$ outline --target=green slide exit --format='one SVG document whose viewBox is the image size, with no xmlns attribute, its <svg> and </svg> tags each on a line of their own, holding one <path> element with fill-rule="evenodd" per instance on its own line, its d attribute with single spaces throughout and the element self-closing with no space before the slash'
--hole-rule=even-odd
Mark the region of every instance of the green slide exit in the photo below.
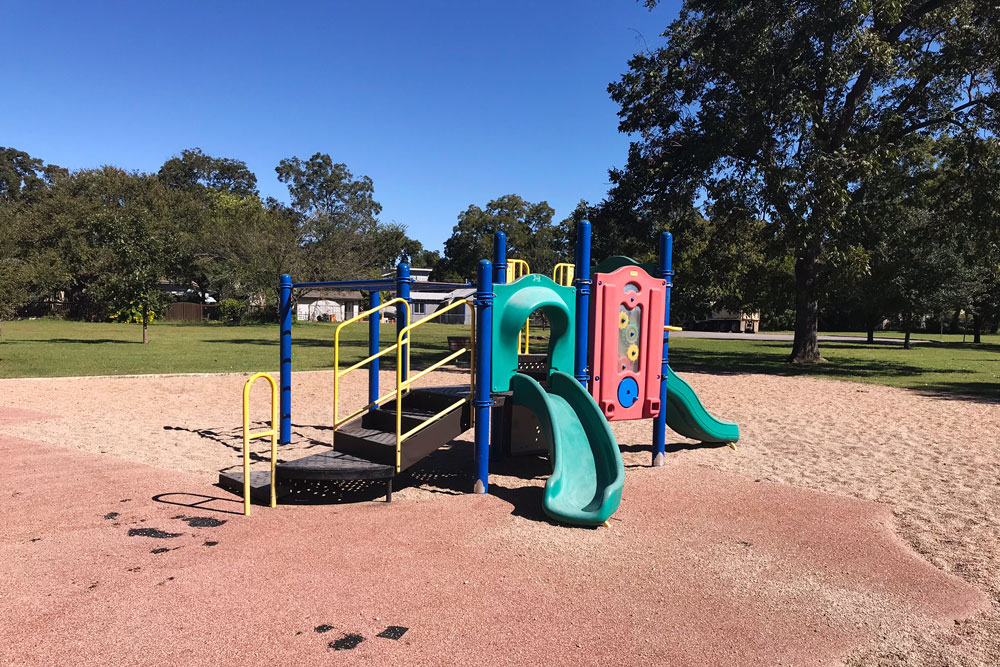
<svg viewBox="0 0 1000 667">
<path fill-rule="evenodd" d="M 555 370 L 549 377 L 547 390 L 530 376 L 519 373 L 513 375 L 510 383 L 513 403 L 531 410 L 538 418 L 542 434 L 549 444 L 553 470 L 545 486 L 544 509 L 547 515 L 559 522 L 578 525 L 601 525 L 616 511 L 620 503 L 625 473 L 618 445 L 609 425 L 594 399 L 573 376 Z"/>
<path fill-rule="evenodd" d="M 705 409 L 694 390 L 668 366 L 667 399 L 666 414 L 667 425 L 673 430 L 684 437 L 705 442 L 718 442 L 733 443 L 739 440 L 739 428 L 737 424 L 717 419 Z"/>
</svg>

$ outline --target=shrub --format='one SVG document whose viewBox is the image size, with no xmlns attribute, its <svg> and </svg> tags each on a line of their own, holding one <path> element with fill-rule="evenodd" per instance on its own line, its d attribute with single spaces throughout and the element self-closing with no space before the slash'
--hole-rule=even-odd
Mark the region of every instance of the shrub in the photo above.
<svg viewBox="0 0 1000 667">
<path fill-rule="evenodd" d="M 244 302 L 234 299 L 223 299 L 218 304 L 218 310 L 220 319 L 227 324 L 241 324 L 247 312 L 247 307 Z"/>
<path fill-rule="evenodd" d="M 140 324 L 142 323 L 142 314 L 141 307 L 133 301 L 130 301 L 129 305 L 109 315 L 109 319 L 114 322 Z M 156 318 L 156 312 L 151 306 L 147 310 L 147 323 L 153 323 Z"/>
</svg>

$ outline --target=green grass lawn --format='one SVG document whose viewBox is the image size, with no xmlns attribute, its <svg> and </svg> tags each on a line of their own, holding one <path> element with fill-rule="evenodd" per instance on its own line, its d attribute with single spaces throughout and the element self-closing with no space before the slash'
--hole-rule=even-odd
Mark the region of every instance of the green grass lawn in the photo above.
<svg viewBox="0 0 1000 667">
<path fill-rule="evenodd" d="M 134 325 L 72 322 L 46 319 L 3 323 L 0 347 L 0 377 L 72 376 L 77 375 L 276 371 L 278 366 L 277 325 L 260 325 L 233 327 L 220 325 L 156 324 L 150 328 L 150 343 L 141 345 L 141 329 Z M 799 367 L 786 362 L 791 343 L 780 341 L 677 338 L 671 342 L 671 364 L 680 371 L 752 372 L 785 375 L 811 375 L 947 393 L 958 393 L 1000 398 L 1000 336 L 985 337 L 983 344 L 961 343 L 961 336 L 945 336 L 945 341 L 924 343 L 905 351 L 899 345 L 823 342 L 819 348 L 829 363 Z M 334 324 L 296 323 L 293 328 L 293 365 L 296 370 L 332 369 Z M 431 324 L 414 332 L 412 358 L 414 368 L 424 367 L 448 354 L 447 336 L 467 335 L 467 327 Z M 359 323 L 343 330 L 342 368 L 367 356 L 367 325 Z M 544 352 L 547 329 L 532 329 L 532 352 Z M 382 325 L 383 346 L 394 342 L 394 325 Z M 394 360 L 387 359 L 382 368 L 394 368 Z"/>
<path fill-rule="evenodd" d="M 51 319 L 3 322 L 0 340 L 0 377 L 31 377 L 168 373 L 277 371 L 279 365 L 278 328 L 277 324 L 240 326 L 158 323 L 149 328 L 149 344 L 141 344 L 141 329 L 138 325 L 74 322 Z M 293 369 L 298 370 L 333 369 L 335 323 L 294 323 L 293 328 Z M 430 323 L 412 332 L 411 364 L 420 369 L 448 354 L 447 336 L 468 335 L 468 328 Z M 367 357 L 368 324 L 361 322 L 346 326 L 341 335 L 341 368 Z M 381 325 L 381 345 L 388 346 L 395 342 L 395 324 Z M 395 352 L 383 357 L 383 368 L 394 368 Z"/>
<path fill-rule="evenodd" d="M 929 342 L 916 345 L 910 350 L 904 350 L 901 345 L 827 342 L 820 342 L 820 351 L 827 363 L 800 366 L 786 363 L 792 343 L 783 341 L 676 338 L 671 343 L 670 363 L 677 371 L 707 370 L 733 372 L 748 372 L 784 375 L 810 375 L 937 392 L 968 394 L 1000 398 L 1000 340 L 976 345 L 958 342 Z"/>
</svg>

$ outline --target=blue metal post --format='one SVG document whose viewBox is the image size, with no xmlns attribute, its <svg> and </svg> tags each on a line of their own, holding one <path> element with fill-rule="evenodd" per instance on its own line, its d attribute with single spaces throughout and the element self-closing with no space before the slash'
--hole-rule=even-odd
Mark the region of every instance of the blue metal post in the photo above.
<svg viewBox="0 0 1000 667">
<path fill-rule="evenodd" d="M 589 221 L 583 220 L 577 224 L 577 239 L 575 249 L 575 278 L 574 283 L 576 287 L 576 331 L 574 377 L 588 390 L 589 376 L 588 370 L 589 352 L 588 340 L 589 336 L 591 277 L 590 271 L 591 259 L 591 226 Z"/>
<path fill-rule="evenodd" d="M 378 354 L 380 346 L 380 321 L 381 311 L 369 315 L 369 356 Z M 376 357 L 368 364 L 369 403 L 373 403 L 379 398 L 379 381 L 380 359 Z M 377 308 L 380 304 L 380 292 L 373 289 L 370 293 L 370 309 Z M 370 411 L 374 410 L 376 406 L 373 406 Z"/>
<path fill-rule="evenodd" d="M 279 289 L 279 312 L 280 350 L 279 359 L 280 379 L 279 383 L 280 393 L 280 414 L 279 443 L 284 444 L 290 443 L 291 426 L 290 422 L 291 416 L 291 330 L 292 320 L 291 305 L 292 283 L 290 275 L 282 274 L 280 278 Z"/>
<path fill-rule="evenodd" d="M 396 278 L 396 296 L 405 300 L 412 305 L 410 296 L 411 288 L 410 265 L 404 262 L 397 265 Z M 401 305 L 396 307 L 397 337 L 404 327 L 409 323 L 406 319 L 407 310 Z M 401 379 L 406 380 L 408 376 L 407 362 L 409 353 L 408 345 L 404 345 L 402 354 L 403 364 L 401 371 Z"/>
<path fill-rule="evenodd" d="M 506 284 L 507 258 L 507 238 L 505 233 L 501 231 L 497 231 L 494 235 L 493 267 L 492 272 L 493 276 L 492 281 L 493 284 Z"/>
<path fill-rule="evenodd" d="M 668 370 L 669 332 L 664 330 L 659 394 L 660 410 L 653 422 L 653 449 L 652 466 L 664 466 L 665 460 L 666 421 L 667 414 Z M 670 306 L 673 270 L 672 269 L 672 234 L 664 231 L 659 238 L 659 259 L 657 277 L 661 278 L 665 287 L 664 327 L 670 324 Z"/>
<path fill-rule="evenodd" d="M 477 291 L 474 296 L 474 302 L 476 306 L 475 393 L 473 397 L 473 407 L 475 411 L 475 433 L 476 479 L 473 493 L 488 493 L 490 434 L 490 414 L 492 406 L 491 391 L 492 381 L 491 372 L 493 285 L 491 278 L 491 263 L 486 259 L 479 261 Z"/>
</svg>

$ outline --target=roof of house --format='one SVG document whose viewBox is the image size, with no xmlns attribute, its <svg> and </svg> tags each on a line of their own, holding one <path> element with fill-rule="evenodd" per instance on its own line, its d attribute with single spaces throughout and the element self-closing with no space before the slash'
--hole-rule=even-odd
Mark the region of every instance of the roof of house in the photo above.
<svg viewBox="0 0 1000 667">
<path fill-rule="evenodd" d="M 306 299 L 317 299 L 340 300 L 344 301 L 361 300 L 362 296 L 361 292 L 357 290 L 342 290 L 323 288 L 312 288 L 303 290 L 299 295 L 299 300 Z"/>
</svg>

